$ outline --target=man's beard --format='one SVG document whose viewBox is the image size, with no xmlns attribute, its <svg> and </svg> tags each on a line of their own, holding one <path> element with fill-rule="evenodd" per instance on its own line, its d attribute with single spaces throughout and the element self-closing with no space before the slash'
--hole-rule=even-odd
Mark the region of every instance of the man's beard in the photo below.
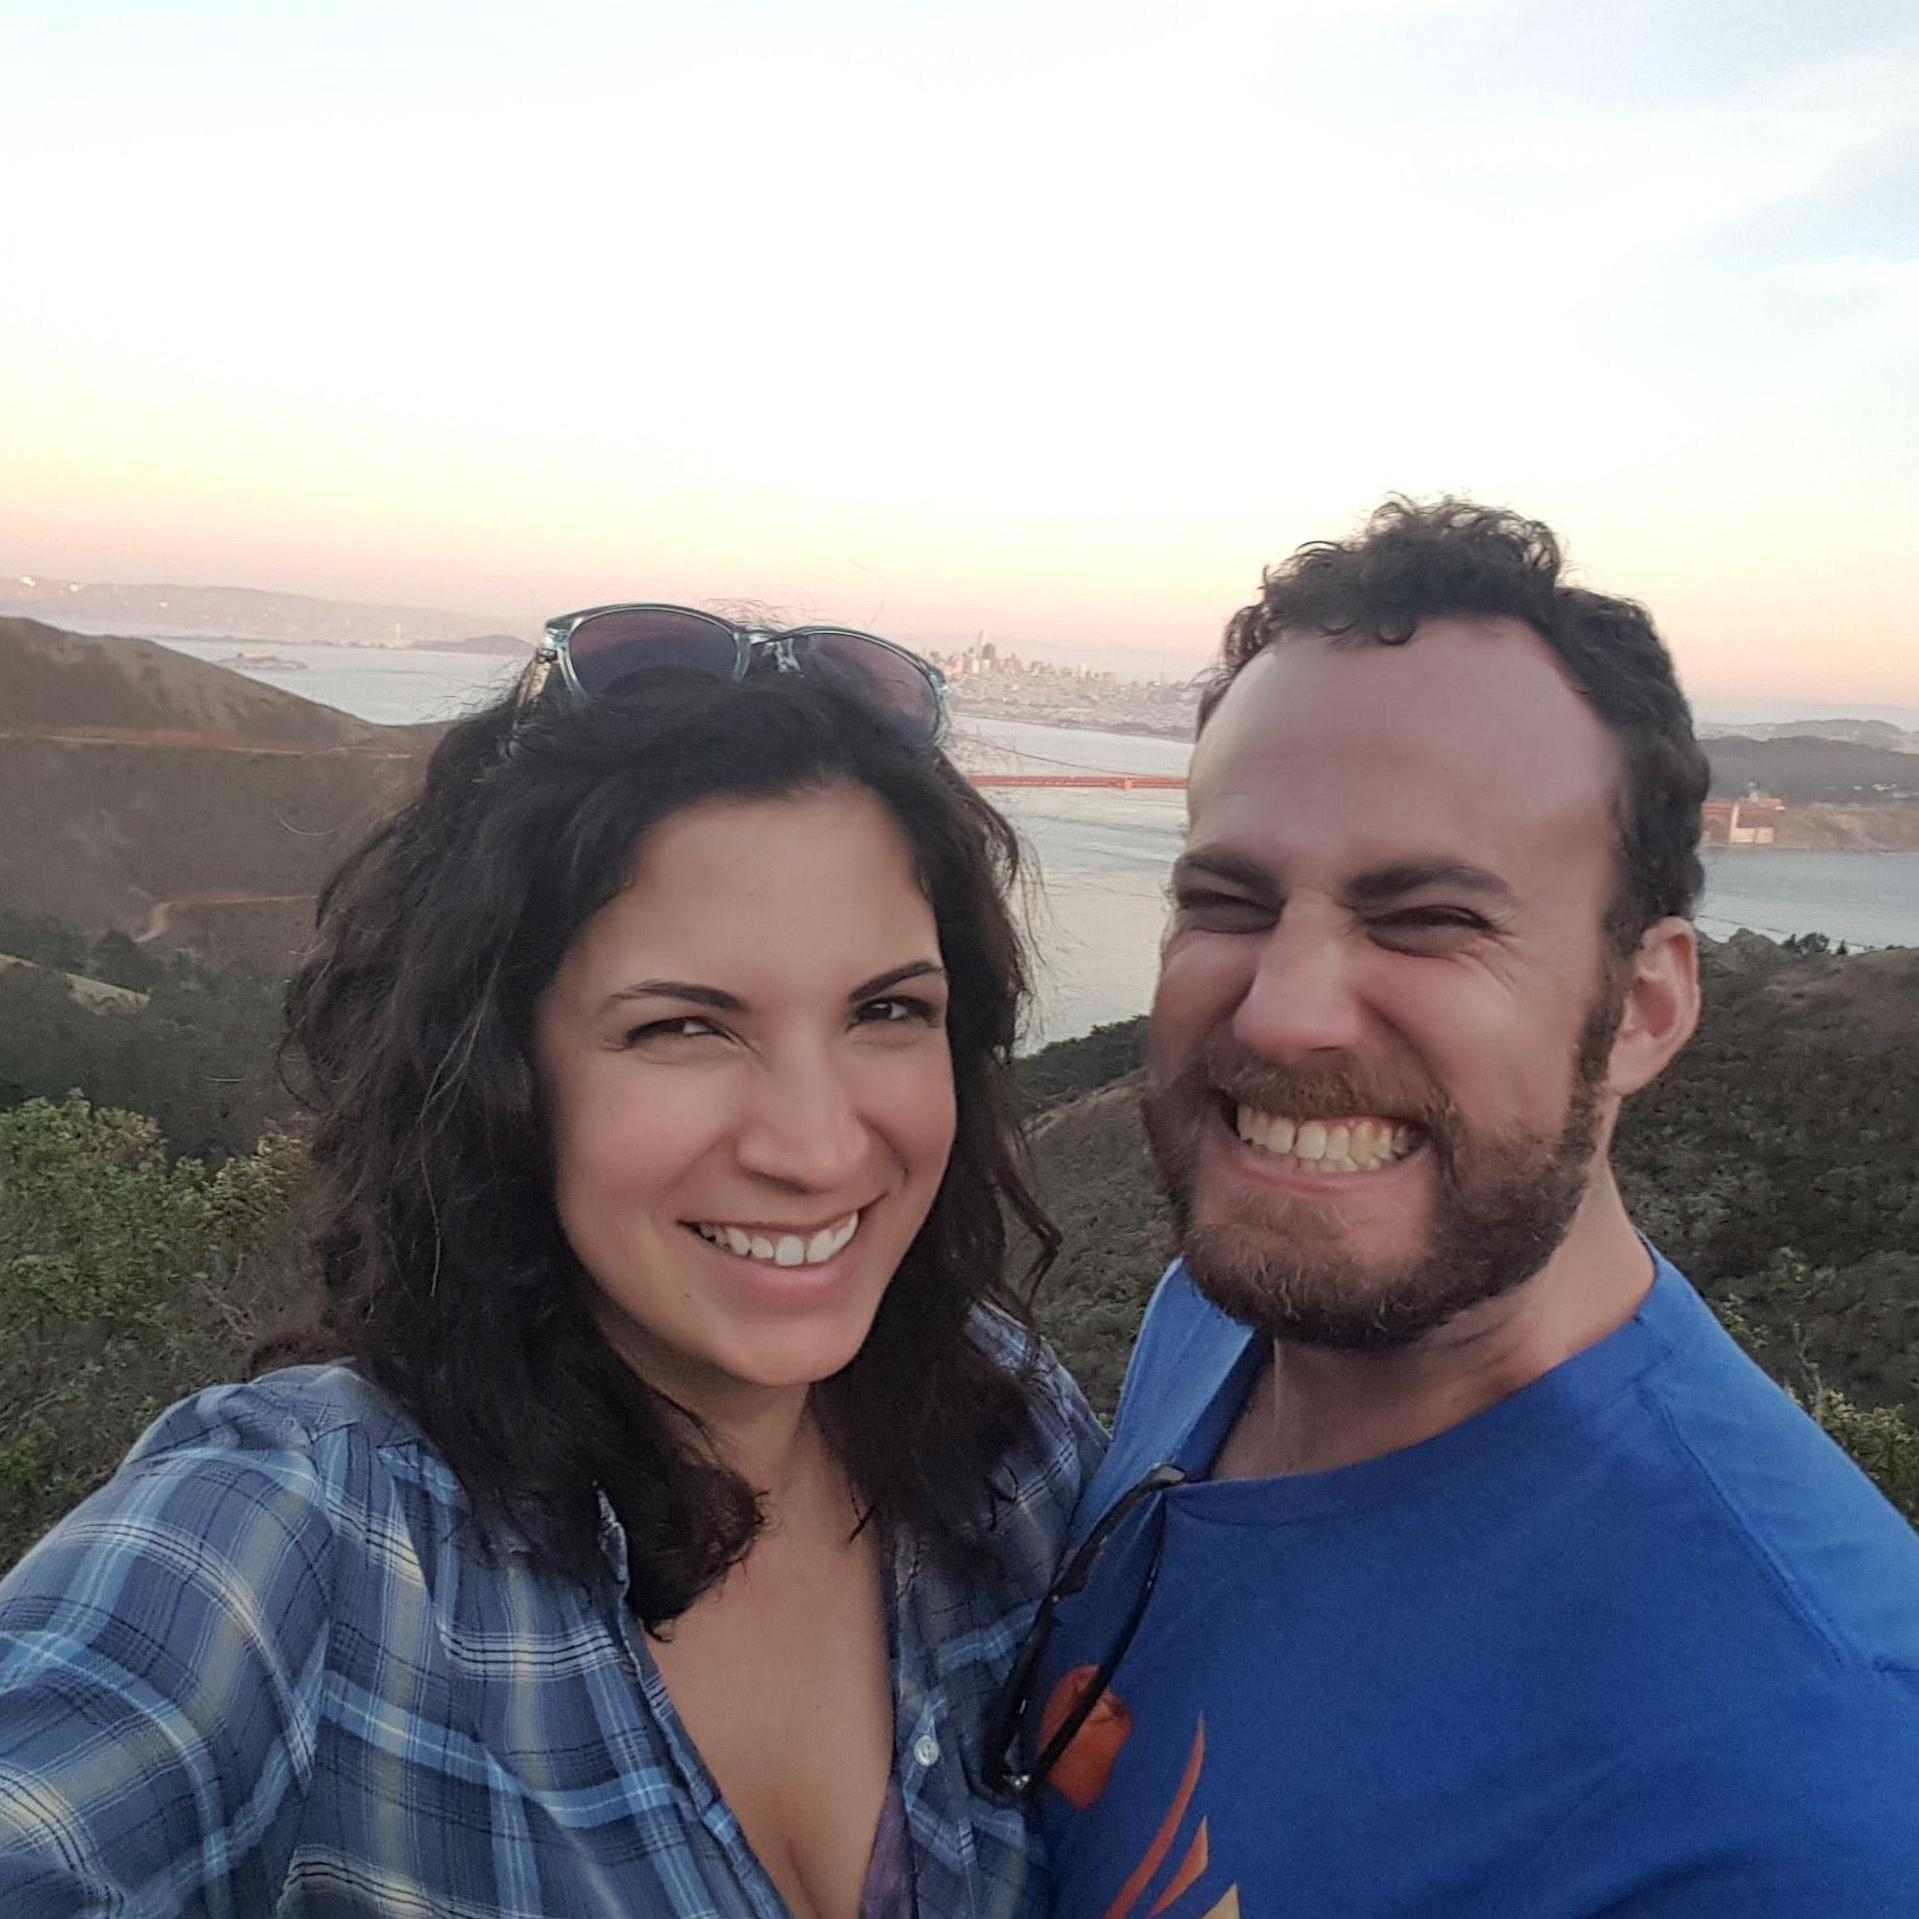
<svg viewBox="0 0 1919 1919">
<path fill-rule="evenodd" d="M 1586 1191 L 1597 1142 L 1600 1093 L 1624 998 L 1610 979 L 1581 1027 L 1566 1114 L 1556 1133 L 1475 1129 L 1436 1087 L 1350 1070 L 1314 1073 L 1283 1070 L 1238 1046 L 1222 1031 L 1166 1083 L 1149 1086 L 1142 1105 L 1148 1140 L 1172 1204 L 1181 1250 L 1197 1285 L 1221 1310 L 1268 1338 L 1345 1351 L 1387 1351 L 1411 1345 L 1473 1307 L 1507 1294 L 1537 1275 L 1564 1239 Z M 1199 1149 L 1206 1127 L 1220 1124 L 1221 1102 L 1299 1118 L 1383 1114 L 1421 1127 L 1434 1162 L 1433 1198 L 1424 1247 L 1392 1267 L 1363 1262 L 1342 1248 L 1337 1195 L 1311 1200 L 1278 1194 L 1246 1205 L 1236 1219 L 1201 1218 L 1196 1190 Z M 1367 1173 L 1343 1175 L 1362 1207 Z"/>
</svg>

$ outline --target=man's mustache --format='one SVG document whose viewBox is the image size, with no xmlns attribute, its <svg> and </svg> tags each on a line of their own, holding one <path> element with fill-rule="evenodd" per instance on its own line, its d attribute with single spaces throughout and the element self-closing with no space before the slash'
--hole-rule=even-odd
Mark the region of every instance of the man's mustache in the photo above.
<svg viewBox="0 0 1919 1919">
<path fill-rule="evenodd" d="M 1232 1103 L 1300 1119 L 1331 1119 L 1375 1115 L 1414 1124 L 1442 1138 L 1451 1132 L 1457 1111 L 1442 1090 L 1425 1078 L 1346 1061 L 1316 1069 L 1282 1066 L 1255 1053 L 1224 1032 L 1215 1032 L 1197 1055 L 1187 1061 L 1169 1080 L 1148 1090 L 1153 1098 L 1214 1095 Z"/>
</svg>

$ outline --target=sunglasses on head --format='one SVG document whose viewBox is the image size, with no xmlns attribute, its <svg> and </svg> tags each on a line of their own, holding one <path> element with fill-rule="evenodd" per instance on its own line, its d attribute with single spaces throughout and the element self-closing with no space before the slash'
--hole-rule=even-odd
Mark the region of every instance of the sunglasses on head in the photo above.
<svg viewBox="0 0 1919 1919">
<path fill-rule="evenodd" d="M 913 747 L 930 751 L 944 737 L 948 716 L 944 678 L 939 669 L 901 646 L 867 633 L 828 625 L 773 629 L 744 626 L 700 610 L 673 605 L 638 603 L 595 607 L 551 620 L 516 695 L 516 713 L 523 713 L 548 686 L 554 675 L 575 695 L 599 696 L 637 675 L 664 667 L 700 671 L 740 681 L 758 666 L 817 676 L 844 690 Z"/>
</svg>

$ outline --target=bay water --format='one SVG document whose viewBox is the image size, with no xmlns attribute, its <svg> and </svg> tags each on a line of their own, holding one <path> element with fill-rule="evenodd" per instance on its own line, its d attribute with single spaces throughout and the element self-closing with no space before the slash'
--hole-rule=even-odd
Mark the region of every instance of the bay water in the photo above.
<svg viewBox="0 0 1919 1919">
<path fill-rule="evenodd" d="M 1184 828 L 1184 795 L 1175 791 L 999 787 L 991 795 L 1020 831 L 1029 851 L 1027 912 L 1039 961 L 1039 1003 L 1028 1045 L 1070 1036 L 1143 1011 L 1150 997 L 1168 873 Z M 1707 889 L 1698 920 L 1703 931 L 1721 938 L 1743 927 L 1777 938 L 1816 932 L 1853 946 L 1919 945 L 1919 853 L 1856 854 L 1727 847 L 1706 851 Z M 381 724 L 447 720 L 506 686 L 519 663 L 507 658 L 428 651 L 274 645 L 274 658 L 299 663 L 295 670 L 239 665 L 236 641 L 179 641 L 168 645 Z M 1190 749 L 1183 741 L 963 717 L 955 724 L 954 758 L 967 772 L 1036 774 L 1086 772 L 1184 774 Z"/>
</svg>

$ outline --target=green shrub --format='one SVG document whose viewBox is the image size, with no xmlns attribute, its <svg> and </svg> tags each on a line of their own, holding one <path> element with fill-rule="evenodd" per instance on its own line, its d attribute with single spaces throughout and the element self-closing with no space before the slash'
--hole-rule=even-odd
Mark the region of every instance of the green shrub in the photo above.
<svg viewBox="0 0 1919 1919">
<path fill-rule="evenodd" d="M 180 956 L 161 963 L 143 949 L 108 934 L 87 959 L 96 976 L 149 993 L 149 1002 L 138 1011 L 101 1013 L 76 1002 L 57 974 L 25 970 L 0 971 L 0 1106 L 34 1098 L 57 1099 L 76 1087 L 95 1105 L 148 1114 L 156 1121 L 171 1151 L 204 1158 L 249 1153 L 265 1129 L 288 1114 L 291 1105 L 275 1074 L 275 1048 L 281 1022 L 281 986 L 242 968 L 210 970 Z"/>
<path fill-rule="evenodd" d="M 0 1113 L 0 1571 L 69 1506 L 109 1475 L 129 1445 L 166 1404 L 208 1383 L 239 1376 L 249 1345 L 291 1305 L 296 1264 L 292 1199 L 301 1166 L 297 1147 L 277 1134 L 213 1171 L 192 1158 L 170 1162 L 154 1121 L 128 1112 L 95 1108 L 76 1094 L 58 1105 L 37 1099 Z"/>
<path fill-rule="evenodd" d="M 1803 1402 L 1824 1430 L 1839 1443 L 1877 1484 L 1882 1492 L 1915 1526 L 1919 1526 L 1919 1435 L 1891 1408 L 1858 1406 L 1838 1390 L 1819 1386 Z"/>
</svg>

